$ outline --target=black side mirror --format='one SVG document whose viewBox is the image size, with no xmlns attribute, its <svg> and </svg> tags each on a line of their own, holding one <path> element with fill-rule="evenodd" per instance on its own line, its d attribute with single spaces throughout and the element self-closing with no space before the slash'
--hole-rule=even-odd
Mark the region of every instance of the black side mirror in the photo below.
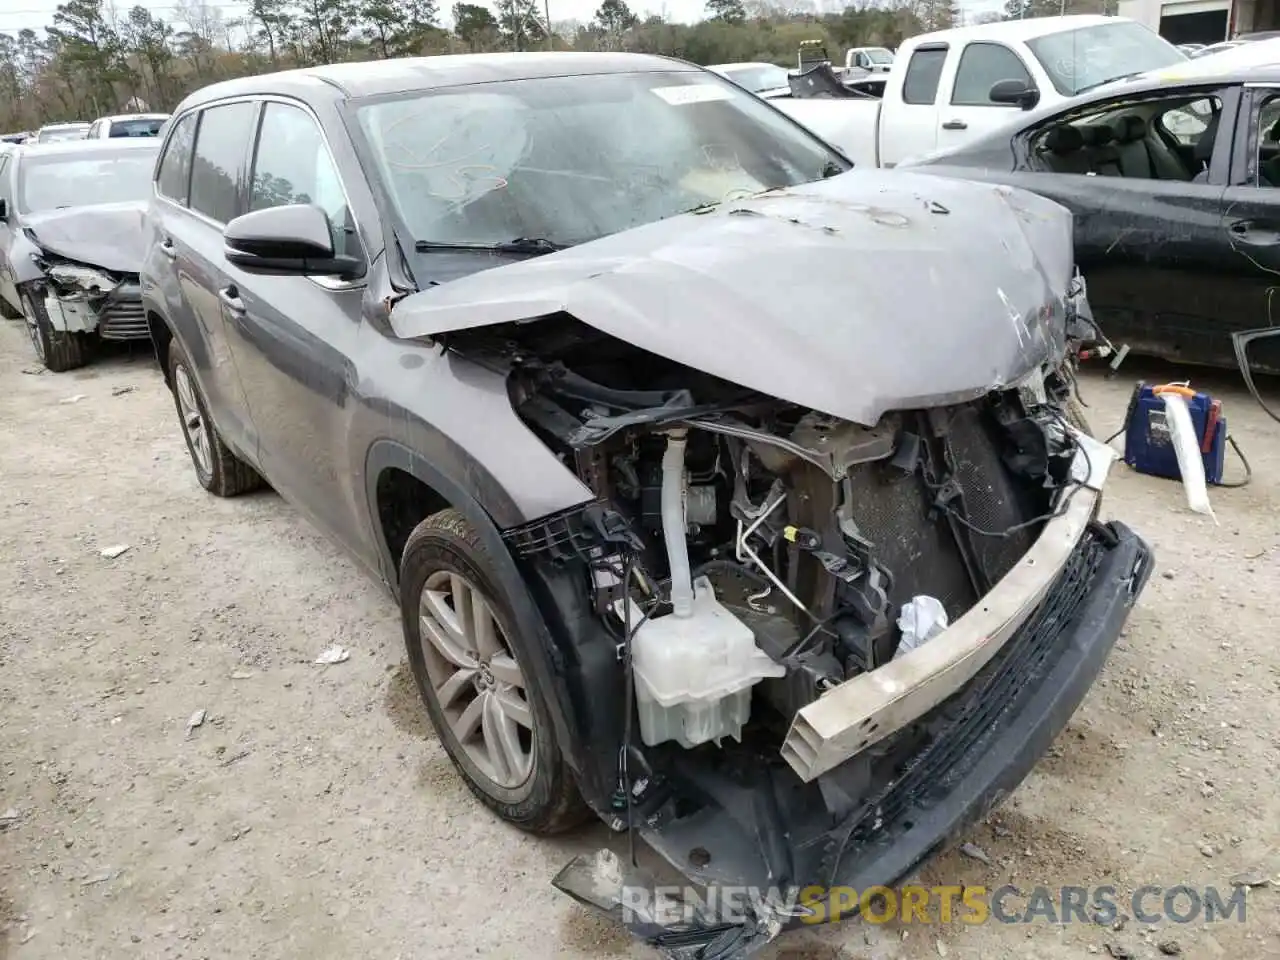
<svg viewBox="0 0 1280 960">
<path fill-rule="evenodd" d="M 250 212 L 234 219 L 224 227 L 225 256 L 228 261 L 252 273 L 272 275 L 335 275 L 347 278 L 359 277 L 364 265 L 359 258 L 335 253 L 330 222 L 324 211 L 312 204 L 291 204 Z"/>
<path fill-rule="evenodd" d="M 995 82 L 989 92 L 989 98 L 993 103 L 1017 106 L 1024 110 L 1030 110 L 1037 104 L 1040 98 L 1040 94 L 1037 88 L 1023 80 L 1013 79 L 1007 79 Z"/>
</svg>

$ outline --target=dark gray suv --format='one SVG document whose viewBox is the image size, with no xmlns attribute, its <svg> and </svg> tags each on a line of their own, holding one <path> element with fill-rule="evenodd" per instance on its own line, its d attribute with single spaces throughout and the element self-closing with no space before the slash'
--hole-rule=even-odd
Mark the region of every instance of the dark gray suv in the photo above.
<svg viewBox="0 0 1280 960">
<path fill-rule="evenodd" d="M 1070 416 L 1074 347 L 1091 334 L 1085 292 L 1073 269 L 1070 216 L 1055 204 L 1019 191 L 888 171 L 849 172 L 849 161 L 765 102 L 700 68 L 658 57 L 611 54 L 510 54 L 342 64 L 230 81 L 201 90 L 174 110 L 157 169 L 142 287 L 148 318 L 200 484 L 225 497 L 269 483 L 387 584 L 400 601 L 409 661 L 440 739 L 476 796 L 505 819 L 534 832 L 567 829 L 588 811 L 646 841 L 698 885 L 734 884 L 760 893 L 736 911 L 696 909 L 677 922 L 651 897 L 652 880 L 607 852 L 573 861 L 554 882 L 677 957 L 742 957 L 794 922 L 838 917 L 824 890 L 895 882 L 1001 800 L 1028 772 L 1087 692 L 1148 576 L 1151 555 L 1139 536 L 1096 515 L 1112 455 Z"/>
</svg>

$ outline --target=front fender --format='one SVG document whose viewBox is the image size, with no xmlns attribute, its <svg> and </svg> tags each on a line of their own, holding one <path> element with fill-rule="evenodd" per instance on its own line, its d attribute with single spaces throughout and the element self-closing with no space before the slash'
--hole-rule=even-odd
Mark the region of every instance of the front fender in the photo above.
<svg viewBox="0 0 1280 960">
<path fill-rule="evenodd" d="M 42 253 L 41 249 L 25 235 L 21 228 L 14 232 L 13 243 L 10 252 L 10 263 L 14 276 L 14 283 L 18 285 L 45 279 L 44 271 L 37 265 L 36 260 Z"/>
</svg>

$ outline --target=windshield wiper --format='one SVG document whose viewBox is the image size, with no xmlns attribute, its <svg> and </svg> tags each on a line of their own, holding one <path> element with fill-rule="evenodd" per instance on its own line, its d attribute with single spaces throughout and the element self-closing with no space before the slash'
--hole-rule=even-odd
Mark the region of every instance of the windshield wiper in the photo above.
<svg viewBox="0 0 1280 960">
<path fill-rule="evenodd" d="M 421 252 L 457 250 L 518 254 L 524 253 L 535 254 L 551 253 L 568 248 L 571 244 L 554 242 L 546 238 L 535 238 L 519 237 L 511 240 L 491 243 L 477 243 L 419 240 L 415 242 L 415 250 Z"/>
<path fill-rule="evenodd" d="M 1127 73 L 1089 84 L 1075 90 L 1074 95 L 1079 95 L 1108 84 L 1131 79 L 1140 76 L 1149 71 L 1134 71 L 1136 72 Z"/>
</svg>

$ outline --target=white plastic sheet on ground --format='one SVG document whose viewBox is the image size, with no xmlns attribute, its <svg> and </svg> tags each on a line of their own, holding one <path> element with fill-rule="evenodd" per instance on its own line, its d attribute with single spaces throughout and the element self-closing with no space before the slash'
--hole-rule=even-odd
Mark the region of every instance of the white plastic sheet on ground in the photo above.
<svg viewBox="0 0 1280 960">
<path fill-rule="evenodd" d="M 1185 398 L 1178 393 L 1155 391 L 1164 401 L 1166 418 L 1189 508 L 1193 511 L 1208 516 L 1218 523 L 1209 501 L 1200 446 Z"/>
</svg>

